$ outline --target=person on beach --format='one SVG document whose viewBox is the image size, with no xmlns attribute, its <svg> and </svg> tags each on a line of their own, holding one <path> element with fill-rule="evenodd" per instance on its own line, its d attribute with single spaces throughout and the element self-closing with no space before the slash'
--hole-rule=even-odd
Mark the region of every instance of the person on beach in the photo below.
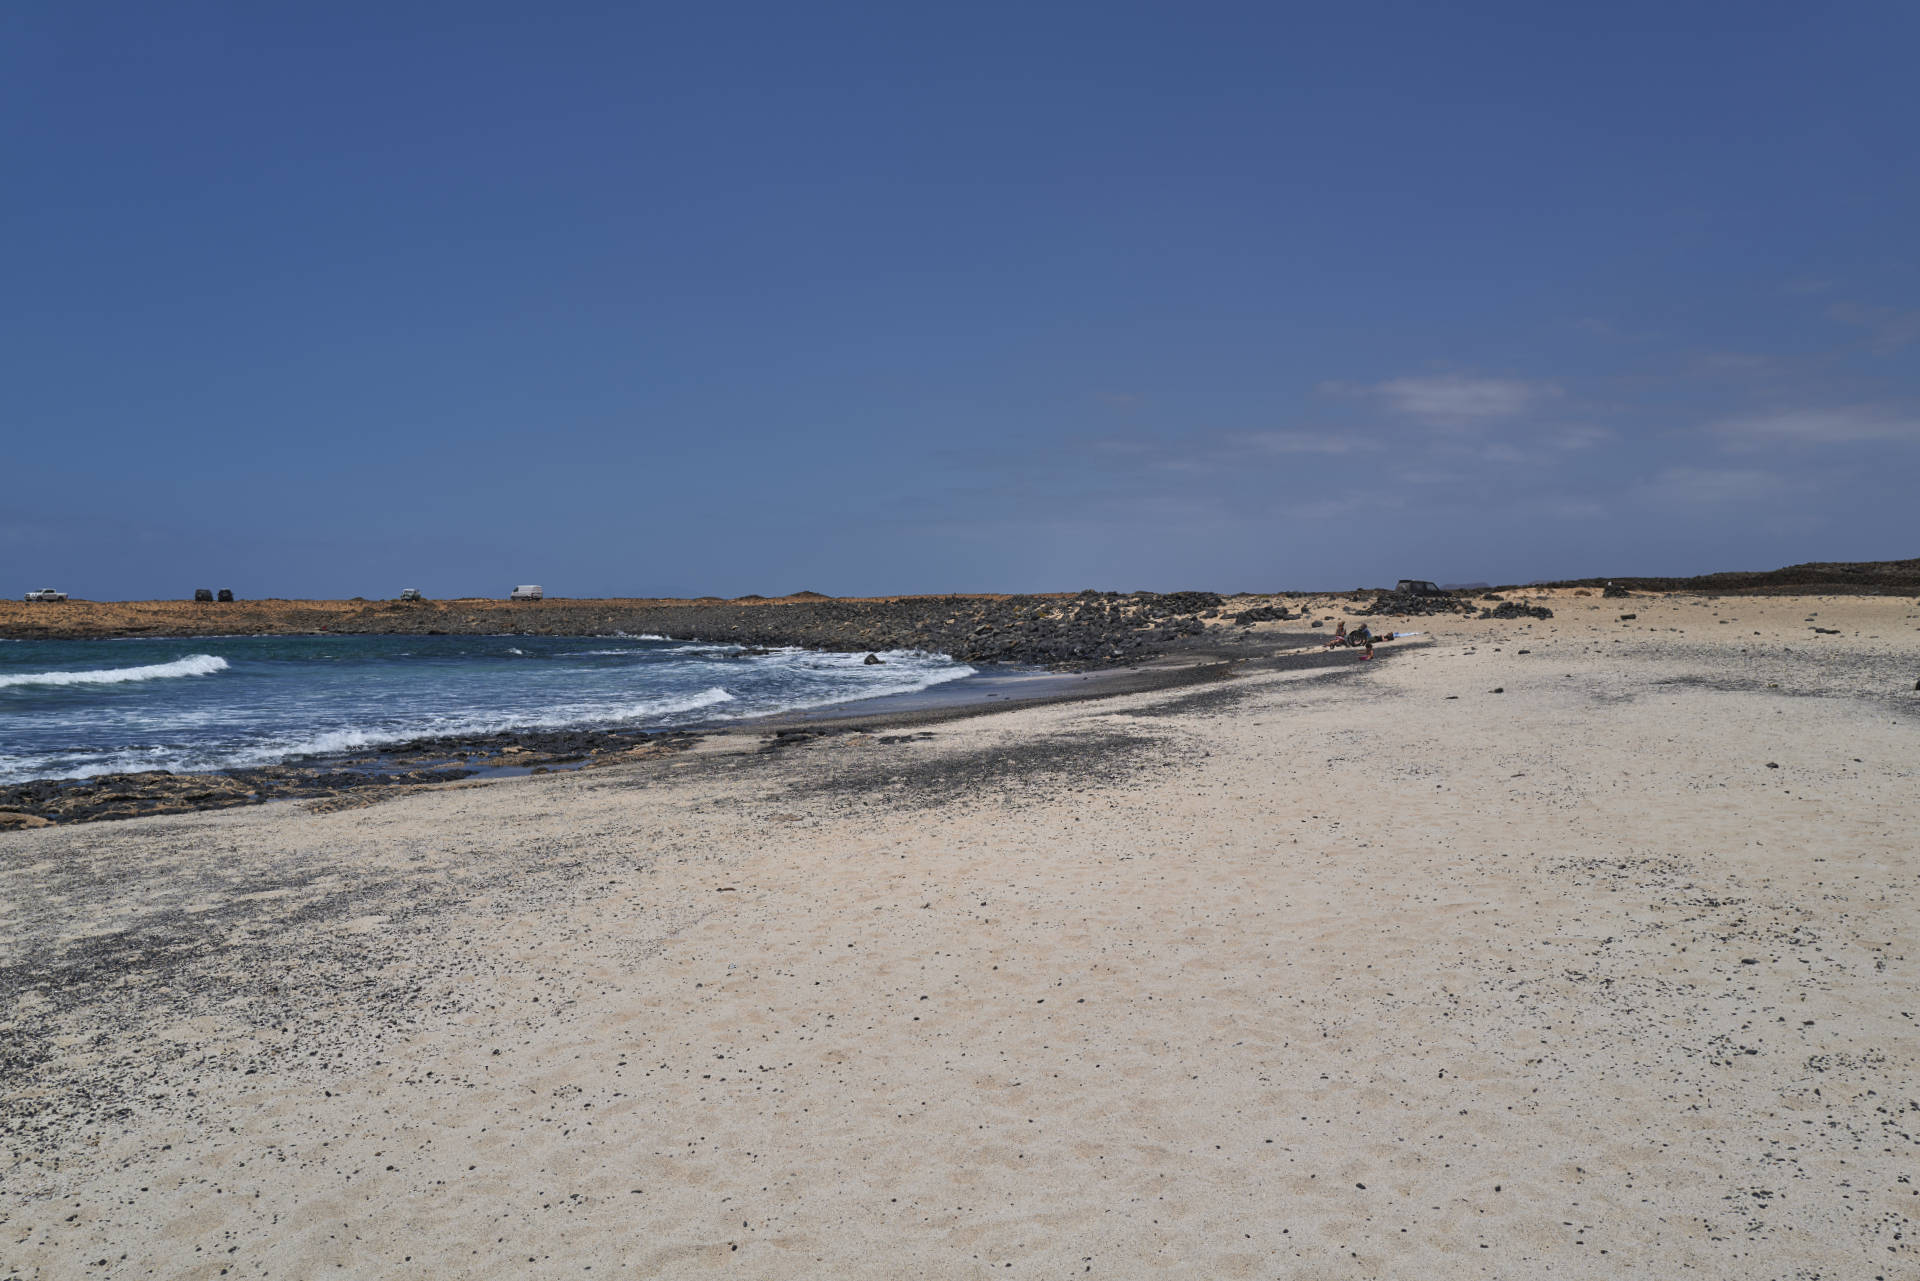
<svg viewBox="0 0 1920 1281">
<path fill-rule="evenodd" d="M 1347 645 L 1347 634 L 1345 622 L 1343 618 L 1337 624 L 1335 633 L 1324 642 L 1324 647 L 1329 648 Z"/>
</svg>

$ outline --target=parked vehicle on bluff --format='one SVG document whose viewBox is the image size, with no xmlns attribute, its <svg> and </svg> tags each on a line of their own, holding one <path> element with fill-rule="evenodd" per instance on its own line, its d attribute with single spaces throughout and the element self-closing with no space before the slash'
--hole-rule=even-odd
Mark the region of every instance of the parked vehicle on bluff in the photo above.
<svg viewBox="0 0 1920 1281">
<path fill-rule="evenodd" d="M 419 589 L 409 587 L 402 590 L 398 599 L 401 601 L 421 601 L 425 599 L 422 593 Z"/>
<path fill-rule="evenodd" d="M 212 589 L 204 588 L 197 588 L 194 593 L 193 600 L 197 603 L 212 603 L 214 600 L 214 594 Z"/>
<path fill-rule="evenodd" d="M 24 600 L 28 602 L 64 602 L 68 600 L 67 594 L 51 587 L 47 587 L 36 591 L 30 591 L 25 594 Z"/>
<path fill-rule="evenodd" d="M 223 588 L 217 592 L 217 601 L 221 603 L 232 603 L 235 598 L 231 589 Z"/>
<path fill-rule="evenodd" d="M 1426 580 L 1400 579 L 1395 589 L 1396 594 L 1420 596 L 1438 596 L 1447 594 L 1432 581 Z"/>
<path fill-rule="evenodd" d="M 543 588 L 538 585 L 521 585 L 514 588 L 508 599 L 516 601 L 538 601 L 543 599 Z"/>
</svg>

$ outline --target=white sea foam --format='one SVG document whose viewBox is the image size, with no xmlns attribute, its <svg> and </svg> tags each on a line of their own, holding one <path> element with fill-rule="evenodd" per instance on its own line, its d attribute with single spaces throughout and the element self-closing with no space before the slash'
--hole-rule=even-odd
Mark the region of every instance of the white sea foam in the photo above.
<svg viewBox="0 0 1920 1281">
<path fill-rule="evenodd" d="M 786 696 L 762 705 L 750 705 L 714 719 L 734 720 L 759 716 L 810 710 L 878 698 L 916 693 L 976 674 L 976 668 L 963 664 L 930 670 L 913 668 L 914 660 L 926 660 L 933 656 L 916 651 L 879 651 L 885 663 L 893 667 L 882 676 L 874 667 L 864 667 L 864 655 L 817 654 L 810 651 L 795 651 L 831 661 L 820 665 L 825 668 L 860 666 L 873 677 L 865 687 L 857 689 L 839 688 L 822 689 L 813 696 Z"/>
<path fill-rule="evenodd" d="M 561 709 L 549 715 L 521 716 L 449 716 L 374 728 L 341 728 L 322 732 L 296 740 L 264 743 L 199 768 L 231 768 L 275 763 L 292 757 L 329 756 L 424 738 L 476 736 L 520 730 L 567 728 L 582 725 L 643 722 L 733 701 L 734 696 L 722 688 L 713 687 L 683 697 L 639 702 L 624 707 L 588 706 Z"/>
<path fill-rule="evenodd" d="M 224 658 L 203 654 L 196 654 L 167 663 L 133 667 L 67 672 L 61 671 L 0 675 L 0 687 L 96 685 L 115 684 L 181 677 L 212 675 L 227 669 L 229 665 Z"/>
<path fill-rule="evenodd" d="M 635 719 L 650 716 L 677 714 L 736 700 L 733 695 L 723 688 L 715 686 L 677 700 L 668 700 L 651 704 L 643 703 L 634 705 L 622 713 L 626 719 Z"/>
</svg>

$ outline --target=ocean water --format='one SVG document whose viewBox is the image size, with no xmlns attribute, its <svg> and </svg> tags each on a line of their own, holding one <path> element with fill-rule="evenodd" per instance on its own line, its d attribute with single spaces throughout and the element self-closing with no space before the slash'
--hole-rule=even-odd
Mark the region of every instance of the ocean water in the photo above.
<svg viewBox="0 0 1920 1281">
<path fill-rule="evenodd" d="M 656 637 L 540 637 L 500 636 L 423 637 L 315 636 L 0 642 L 0 782 L 162 769 L 184 772 L 258 765 L 432 736 L 577 726 L 664 728 L 719 722 L 924 690 L 971 675 L 974 669 L 940 655 L 882 652 L 883 665 L 867 666 L 863 656 L 788 649 L 753 654 L 735 646 L 683 643 Z"/>
</svg>

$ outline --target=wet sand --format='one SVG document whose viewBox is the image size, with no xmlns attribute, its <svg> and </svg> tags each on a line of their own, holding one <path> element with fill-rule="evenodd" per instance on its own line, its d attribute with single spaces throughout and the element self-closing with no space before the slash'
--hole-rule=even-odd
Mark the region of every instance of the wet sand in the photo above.
<svg viewBox="0 0 1920 1281">
<path fill-rule="evenodd" d="M 1409 620 L 1432 636 L 1294 671 L 1253 659 L 1204 684 L 827 734 L 717 734 L 686 752 L 588 771 L 420 789 L 377 804 L 314 811 L 302 803 L 0 834 L 1 1276 L 855 1276 L 1772 1277 L 1913 1275 L 1920 1100 L 1915 900 L 1920 866 L 1920 604 L 1897 598 L 1603 598 L 1554 592 L 1552 621 Z"/>
</svg>

